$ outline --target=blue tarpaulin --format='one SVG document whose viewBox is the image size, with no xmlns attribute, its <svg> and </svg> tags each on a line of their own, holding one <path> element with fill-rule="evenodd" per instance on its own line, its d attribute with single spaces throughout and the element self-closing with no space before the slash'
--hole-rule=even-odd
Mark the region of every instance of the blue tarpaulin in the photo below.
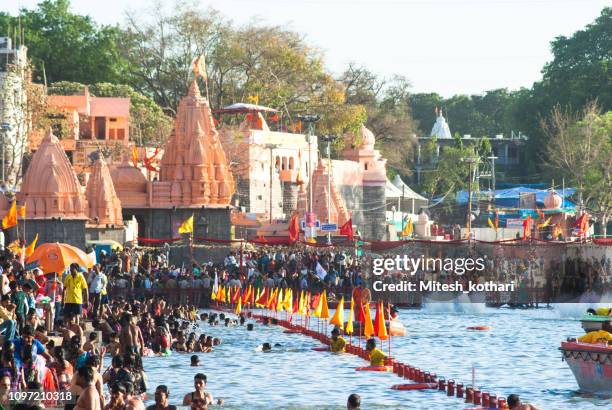
<svg viewBox="0 0 612 410">
<path fill-rule="evenodd" d="M 495 190 L 495 206 L 498 208 L 520 208 L 520 193 L 535 193 L 537 207 L 544 208 L 544 200 L 550 190 L 544 189 L 536 189 L 522 186 L 507 189 Z M 564 201 L 561 207 L 566 210 L 575 210 L 575 204 L 567 198 L 573 195 L 575 192 L 575 188 L 567 188 L 563 191 L 555 191 L 560 195 L 565 195 Z M 456 198 L 457 203 L 462 204 L 467 204 L 468 199 L 468 195 L 467 191 L 458 191 Z M 480 191 L 480 195 L 486 195 L 487 191 Z"/>
</svg>

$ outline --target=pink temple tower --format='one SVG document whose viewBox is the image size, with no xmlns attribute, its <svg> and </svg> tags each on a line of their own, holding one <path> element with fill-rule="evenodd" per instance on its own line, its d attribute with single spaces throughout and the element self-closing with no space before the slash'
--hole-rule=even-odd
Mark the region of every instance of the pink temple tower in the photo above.
<svg viewBox="0 0 612 410">
<path fill-rule="evenodd" d="M 118 226 L 123 225 L 122 211 L 121 202 L 118 197 L 115 190 L 109 169 L 104 159 L 101 157 L 95 161 L 93 168 L 93 172 L 87 183 L 86 195 L 89 206 L 89 217 L 96 222 L 96 225 L 103 225 L 110 224 Z"/>
<path fill-rule="evenodd" d="M 194 79 L 189 88 L 188 95 L 181 99 L 176 117 L 174 130 L 167 143 L 161 160 L 160 173 L 160 184 L 169 184 L 169 200 L 167 205 L 181 207 L 194 207 L 206 205 L 228 205 L 234 190 L 234 181 L 229 169 L 227 160 L 219 139 L 218 133 L 214 126 L 210 107 L 207 99 L 201 96 L 197 84 Z M 154 204 L 157 199 L 153 197 Z"/>
<path fill-rule="evenodd" d="M 21 202 L 26 204 L 26 215 L 28 219 L 39 218 L 87 219 L 88 206 L 84 191 L 57 137 L 49 130 L 38 149 L 34 155 L 25 175 L 18 198 Z"/>
</svg>

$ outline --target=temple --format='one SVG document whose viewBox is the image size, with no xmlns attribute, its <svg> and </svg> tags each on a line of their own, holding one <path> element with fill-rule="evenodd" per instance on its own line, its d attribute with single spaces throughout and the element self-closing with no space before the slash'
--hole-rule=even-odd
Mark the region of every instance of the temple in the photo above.
<svg viewBox="0 0 612 410">
<path fill-rule="evenodd" d="M 173 131 L 164 148 L 159 170 L 160 180 L 148 180 L 141 170 L 128 162 L 126 148 L 115 165 L 109 166 L 103 150 L 99 148 L 88 155 L 87 172 L 79 179 L 60 140 L 49 130 L 39 143 L 28 168 L 20 191 L 16 195 L 17 203 L 26 205 L 26 218 L 20 221 L 18 231 L 9 233 L 9 238 L 15 238 L 18 232 L 29 243 L 38 232 L 40 242 L 59 241 L 81 246 L 88 240 L 112 239 L 123 243 L 126 239 L 124 221 L 136 220 L 138 224 L 138 237 L 164 239 L 178 237 L 178 227 L 190 216 L 194 215 L 194 236 L 227 239 L 231 237 L 230 201 L 234 192 L 234 180 L 216 129 L 207 99 L 201 96 L 194 79 L 187 94 L 180 102 Z M 10 205 L 8 198 L 2 196 L 0 212 L 7 212 Z"/>
</svg>

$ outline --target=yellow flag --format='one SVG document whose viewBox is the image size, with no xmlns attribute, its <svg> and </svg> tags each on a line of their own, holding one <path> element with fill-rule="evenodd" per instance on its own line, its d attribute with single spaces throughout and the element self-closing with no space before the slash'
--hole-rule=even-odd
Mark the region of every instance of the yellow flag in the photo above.
<svg viewBox="0 0 612 410">
<path fill-rule="evenodd" d="M 18 212 L 18 216 L 22 218 L 25 218 L 26 216 L 26 206 L 25 204 L 21 206 L 20 205 Z"/>
<path fill-rule="evenodd" d="M 365 315 L 364 320 L 365 324 L 364 325 L 364 336 L 368 338 L 375 334 L 371 316 L 370 308 L 369 303 L 364 306 L 364 309 Z"/>
<path fill-rule="evenodd" d="M 312 315 L 316 317 L 320 317 L 322 311 L 323 301 L 323 295 L 322 293 L 319 297 L 316 308 L 312 314 Z"/>
<path fill-rule="evenodd" d="M 304 290 L 302 290 L 300 296 L 298 309 L 298 313 L 301 315 L 305 315 L 306 313 L 306 306 L 305 295 Z"/>
<path fill-rule="evenodd" d="M 345 331 L 348 334 L 352 334 L 353 332 L 354 311 L 354 301 L 353 297 L 351 297 L 350 310 L 348 319 Z"/>
<path fill-rule="evenodd" d="M 281 288 L 280 287 L 277 299 L 276 307 L 276 311 L 282 312 L 281 311 L 283 310 L 284 302 L 283 293 L 283 289 Z"/>
<path fill-rule="evenodd" d="M 497 227 L 494 224 L 490 218 L 488 218 L 487 221 L 488 225 L 493 229 L 496 231 L 497 231 Z"/>
<path fill-rule="evenodd" d="M 213 290 L 211 293 L 211 300 L 213 301 L 217 300 L 217 295 Z M 218 294 L 218 291 L 217 292 Z"/>
<path fill-rule="evenodd" d="M 543 228 L 549 226 L 551 222 L 552 217 L 549 217 L 546 221 L 540 224 L 538 224 L 538 228 Z"/>
<path fill-rule="evenodd" d="M 231 301 L 231 288 L 229 285 L 227 288 L 227 292 L 225 301 L 226 303 L 230 303 Z"/>
<path fill-rule="evenodd" d="M 193 233 L 193 222 L 194 216 L 192 215 L 184 221 L 178 229 L 178 233 L 181 234 L 189 233 Z"/>
<path fill-rule="evenodd" d="M 329 323 L 337 326 L 341 329 L 345 328 L 344 327 L 344 298 L 343 296 L 337 306 L 336 311 L 334 315 L 331 319 Z"/>
<path fill-rule="evenodd" d="M 31 243 L 26 247 L 25 252 L 26 257 L 29 257 L 34 251 L 38 238 L 38 234 L 36 234 L 35 237 Z"/>
<path fill-rule="evenodd" d="M 409 218 L 408 222 L 407 222 L 402 231 L 401 236 L 403 237 L 407 237 L 411 235 L 413 231 L 413 227 L 412 218 Z"/>
<path fill-rule="evenodd" d="M 264 306 L 259 303 L 256 302 L 260 299 L 261 293 L 261 288 L 257 288 L 255 300 L 255 307 L 262 307 Z"/>
<path fill-rule="evenodd" d="M 4 229 L 8 229 L 16 225 L 17 225 L 17 212 L 16 201 L 13 201 L 11 206 L 7 214 L 2 220 L 2 228 Z"/>
<path fill-rule="evenodd" d="M 238 299 L 235 309 L 235 313 L 238 315 L 240 314 L 242 309 L 241 299 L 239 296 Z"/>
<path fill-rule="evenodd" d="M 292 291 L 291 289 L 286 289 L 284 301 L 283 305 L 284 309 L 288 312 L 292 312 L 293 308 L 292 305 L 293 305 L 292 300 L 293 296 Z"/>
<path fill-rule="evenodd" d="M 249 102 L 254 103 L 252 104 L 258 105 L 259 103 L 259 96 L 257 95 L 252 95 L 248 97 Z"/>
<path fill-rule="evenodd" d="M 323 291 L 322 300 L 322 307 L 319 318 L 320 317 L 322 319 L 326 319 L 330 318 L 330 315 L 327 300 L 326 294 L 326 290 Z"/>
</svg>

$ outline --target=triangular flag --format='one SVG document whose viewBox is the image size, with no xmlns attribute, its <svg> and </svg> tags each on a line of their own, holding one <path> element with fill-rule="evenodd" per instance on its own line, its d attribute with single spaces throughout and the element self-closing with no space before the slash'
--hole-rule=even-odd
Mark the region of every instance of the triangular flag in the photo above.
<svg viewBox="0 0 612 410">
<path fill-rule="evenodd" d="M 317 302 L 316 305 L 315 309 L 312 314 L 312 315 L 316 317 L 320 317 L 322 309 L 322 307 L 323 297 L 321 293 L 313 298 L 314 301 L 315 297 Z"/>
<path fill-rule="evenodd" d="M 276 306 L 275 310 L 279 312 L 283 311 L 284 303 L 283 290 L 284 289 L 280 288 L 276 302 Z"/>
<path fill-rule="evenodd" d="M 32 241 L 25 249 L 25 256 L 28 257 L 34 252 L 38 238 L 38 233 L 37 233 Z"/>
<path fill-rule="evenodd" d="M 544 222 L 540 224 L 538 224 L 538 228 L 544 228 L 550 225 L 552 218 L 552 216 L 551 216 Z"/>
<path fill-rule="evenodd" d="M 376 335 L 380 340 L 384 340 L 388 339 L 388 335 L 384 316 L 384 309 L 383 302 L 379 302 L 377 305 L 377 320 Z"/>
<path fill-rule="evenodd" d="M 354 301 L 353 297 L 351 297 L 351 301 L 349 315 L 345 331 L 348 335 L 353 333 L 354 309 Z"/>
<path fill-rule="evenodd" d="M 4 229 L 8 229 L 16 225 L 17 225 L 17 214 L 16 201 L 13 201 L 9 210 L 5 217 L 2 220 L 2 228 Z"/>
<path fill-rule="evenodd" d="M 347 222 L 340 227 L 339 234 L 347 237 L 347 240 L 353 240 L 353 233 L 352 218 L 350 218 Z"/>
<path fill-rule="evenodd" d="M 18 212 L 18 216 L 21 218 L 25 218 L 26 216 L 26 206 L 25 204 L 21 206 L 20 205 Z"/>
<path fill-rule="evenodd" d="M 364 336 L 368 338 L 374 335 L 375 333 L 372 321 L 371 314 L 369 306 L 369 304 L 368 304 L 364 306 Z"/>
<path fill-rule="evenodd" d="M 320 314 L 319 318 L 323 319 L 329 319 L 330 315 L 328 305 L 326 294 L 326 290 L 323 291 L 322 300 L 322 306 Z"/>
<path fill-rule="evenodd" d="M 181 234 L 189 233 L 193 234 L 193 222 L 194 218 L 193 214 L 183 222 L 178 229 L 178 233 Z"/>
<path fill-rule="evenodd" d="M 264 307 L 266 305 L 267 301 L 267 295 L 268 291 L 267 288 L 264 288 L 260 294 L 260 289 L 258 289 L 258 294 L 257 298 L 255 302 L 256 306 L 260 307 Z"/>
<path fill-rule="evenodd" d="M 238 316 L 241 313 L 242 309 L 242 305 L 241 298 L 238 298 L 238 300 L 235 308 L 235 312 Z"/>
<path fill-rule="evenodd" d="M 337 326 L 341 329 L 345 328 L 344 327 L 344 298 L 343 296 L 338 304 L 335 312 L 329 323 Z"/>
<path fill-rule="evenodd" d="M 138 150 L 136 146 L 133 146 L 132 148 L 131 155 L 131 159 L 133 166 L 137 168 L 138 166 L 139 159 L 138 156 Z"/>
</svg>

